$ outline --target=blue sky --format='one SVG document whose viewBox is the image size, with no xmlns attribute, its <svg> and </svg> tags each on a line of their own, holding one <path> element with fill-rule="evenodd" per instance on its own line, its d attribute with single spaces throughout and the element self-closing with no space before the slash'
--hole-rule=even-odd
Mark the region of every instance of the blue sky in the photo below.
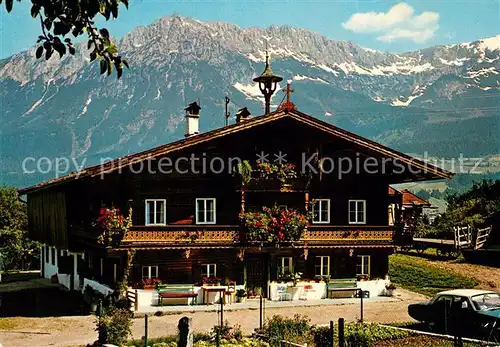
<svg viewBox="0 0 500 347">
<path fill-rule="evenodd" d="M 393 1 L 351 0 L 275 1 L 245 1 L 239 0 L 225 1 L 205 0 L 201 1 L 185 0 L 130 0 L 131 7 L 128 11 L 123 8 L 118 19 L 105 24 L 115 37 L 123 35 L 137 26 L 149 24 L 159 18 L 176 13 L 205 21 L 228 21 L 244 27 L 277 25 L 286 24 L 315 31 L 335 40 L 350 40 L 363 46 L 380 50 L 397 52 L 413 50 L 435 45 L 471 41 L 499 34 L 500 12 L 500 0 L 426 0 L 401 2 Z M 29 14 L 30 1 L 22 0 L 22 3 L 14 2 L 14 11 L 7 15 L 3 3 L 0 12 L 0 57 L 3 58 L 30 47 L 36 42 L 40 28 L 38 19 L 32 19 Z"/>
</svg>

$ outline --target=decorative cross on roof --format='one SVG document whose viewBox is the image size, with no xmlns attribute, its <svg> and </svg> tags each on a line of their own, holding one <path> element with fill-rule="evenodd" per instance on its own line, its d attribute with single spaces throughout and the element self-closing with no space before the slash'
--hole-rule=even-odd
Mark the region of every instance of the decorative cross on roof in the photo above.
<svg viewBox="0 0 500 347">
<path fill-rule="evenodd" d="M 291 102 L 291 93 L 295 92 L 293 91 L 295 90 L 291 88 L 291 80 L 287 81 L 287 87 L 281 90 L 286 94 L 286 101 L 281 104 L 279 108 L 279 110 L 291 111 L 292 110 L 296 109 L 295 105 Z"/>
</svg>

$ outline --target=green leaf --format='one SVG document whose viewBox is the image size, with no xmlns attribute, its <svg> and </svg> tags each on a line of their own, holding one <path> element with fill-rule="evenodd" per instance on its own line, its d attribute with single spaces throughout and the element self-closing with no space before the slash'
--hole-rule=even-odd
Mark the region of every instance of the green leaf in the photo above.
<svg viewBox="0 0 500 347">
<path fill-rule="evenodd" d="M 109 39 L 109 31 L 105 28 L 99 30 L 100 35 L 104 37 L 105 38 Z"/>
<path fill-rule="evenodd" d="M 112 73 L 113 69 L 113 65 L 109 60 L 107 63 L 108 70 L 107 68 L 107 74 L 108 76 Z"/>
<path fill-rule="evenodd" d="M 121 1 L 125 6 L 128 10 L 129 2 L 128 0 L 121 0 Z"/>
<path fill-rule="evenodd" d="M 31 7 L 31 15 L 34 19 L 35 18 L 38 16 L 40 9 L 40 7 L 36 4 Z"/>
<path fill-rule="evenodd" d="M 36 51 L 36 58 L 38 59 L 42 56 L 43 52 L 43 46 L 39 46 Z"/>
<path fill-rule="evenodd" d="M 129 65 L 127 60 L 122 60 L 123 65 L 127 67 L 127 69 L 129 69 Z"/>
<path fill-rule="evenodd" d="M 107 50 L 108 52 L 108 53 L 112 54 L 116 54 L 118 52 L 117 48 L 114 44 L 110 46 L 109 46 Z"/>
<path fill-rule="evenodd" d="M 63 44 L 59 42 L 60 43 L 54 44 L 54 50 L 56 50 L 59 54 L 61 59 L 63 57 L 66 52 L 66 46 Z"/>
<path fill-rule="evenodd" d="M 69 53 L 72 55 L 74 55 L 76 51 L 75 50 L 74 46 L 70 45 L 72 46 L 67 47 L 69 48 Z"/>
<path fill-rule="evenodd" d="M 120 66 L 118 69 L 117 67 L 117 77 L 119 80 L 122 75 L 123 71 L 123 70 Z"/>
<path fill-rule="evenodd" d="M 116 0 L 111 2 L 111 9 L 110 9 L 113 16 L 113 18 L 117 18 L 118 16 L 118 3 Z"/>
<path fill-rule="evenodd" d="M 51 45 L 50 49 L 47 49 L 45 55 L 45 59 L 48 60 L 49 60 L 53 52 L 53 49 Z"/>
<path fill-rule="evenodd" d="M 94 51 L 90 53 L 90 60 L 91 62 L 95 60 L 97 56 L 96 52 Z"/>
<path fill-rule="evenodd" d="M 107 68 L 107 61 L 103 59 L 103 60 L 100 61 L 100 74 L 104 74 L 106 72 Z"/>
<path fill-rule="evenodd" d="M 6 8 L 7 12 L 11 12 L 11 11 L 13 7 L 13 0 L 6 0 Z"/>
</svg>

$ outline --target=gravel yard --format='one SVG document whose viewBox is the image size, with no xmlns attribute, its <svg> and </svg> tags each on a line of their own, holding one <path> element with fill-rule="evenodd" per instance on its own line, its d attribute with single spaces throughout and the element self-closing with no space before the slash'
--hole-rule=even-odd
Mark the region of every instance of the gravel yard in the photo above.
<svg viewBox="0 0 500 347">
<path fill-rule="evenodd" d="M 94 317 L 90 316 L 77 317 L 21 318 L 0 318 L 0 342 L 4 347 L 15 346 L 77 346 L 92 342 L 96 339 Z M 348 304 L 346 305 L 331 305 L 302 307 L 270 308 L 266 309 L 266 318 L 278 314 L 286 316 L 301 314 L 309 316 L 312 324 L 326 324 L 332 319 L 343 317 L 350 322 L 359 318 L 360 312 L 359 304 Z M 407 314 L 407 305 L 412 302 L 424 300 L 423 296 L 402 290 L 398 290 L 398 302 L 365 302 L 364 321 L 381 323 L 406 322 L 412 320 Z M 149 324 L 149 337 L 157 337 L 176 333 L 178 320 L 185 315 L 193 318 L 194 327 L 196 332 L 207 332 L 217 323 L 218 315 L 214 312 L 197 312 L 191 313 L 167 315 L 159 317 L 150 317 Z M 225 312 L 224 317 L 233 325 L 240 324 L 244 333 L 250 333 L 259 325 L 259 310 L 242 310 Z M 133 328 L 133 338 L 141 338 L 144 332 L 144 318 L 135 318 Z"/>
</svg>

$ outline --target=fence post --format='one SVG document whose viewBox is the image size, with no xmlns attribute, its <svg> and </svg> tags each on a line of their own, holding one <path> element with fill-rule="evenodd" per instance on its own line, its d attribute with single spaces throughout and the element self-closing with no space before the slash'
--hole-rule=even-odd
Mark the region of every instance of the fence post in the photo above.
<svg viewBox="0 0 500 347">
<path fill-rule="evenodd" d="M 137 311 L 138 311 L 138 291 L 136 288 L 135 293 L 134 306 L 134 310 Z"/>
<path fill-rule="evenodd" d="M 329 339 L 330 344 L 329 342 L 330 347 L 334 347 L 334 323 L 332 319 L 330 322 Z"/>
<path fill-rule="evenodd" d="M 259 327 L 261 331 L 263 327 L 263 299 L 261 294 L 260 297 L 260 306 L 259 313 L 260 311 L 259 318 Z"/>
<path fill-rule="evenodd" d="M 187 317 L 184 317 L 179 320 L 178 326 L 179 332 L 179 336 L 178 347 L 193 347 L 193 341 L 192 322 L 191 318 Z"/>
<path fill-rule="evenodd" d="M 220 300 L 221 317 L 221 322 L 220 326 L 223 327 L 224 325 L 223 314 L 224 314 L 223 310 L 224 312 L 224 299 L 223 294 L 224 296 L 223 292 L 219 292 L 221 293 Z"/>
<path fill-rule="evenodd" d="M 344 331 L 344 318 L 339 318 L 338 323 L 338 334 L 339 342 L 338 346 L 340 347 L 344 347 L 345 346 Z"/>
<path fill-rule="evenodd" d="M 360 320 L 362 324 L 363 322 L 363 318 L 364 320 L 363 313 L 364 309 L 363 308 L 363 302 L 364 292 L 361 288 L 360 290 L 360 300 L 361 308 L 360 306 L 361 313 Z"/>
<path fill-rule="evenodd" d="M 145 314 L 145 324 L 144 341 L 144 347 L 147 347 L 148 345 L 148 316 L 149 315 Z"/>
<path fill-rule="evenodd" d="M 216 331 L 216 347 L 220 347 L 220 331 L 218 328 Z"/>
</svg>

